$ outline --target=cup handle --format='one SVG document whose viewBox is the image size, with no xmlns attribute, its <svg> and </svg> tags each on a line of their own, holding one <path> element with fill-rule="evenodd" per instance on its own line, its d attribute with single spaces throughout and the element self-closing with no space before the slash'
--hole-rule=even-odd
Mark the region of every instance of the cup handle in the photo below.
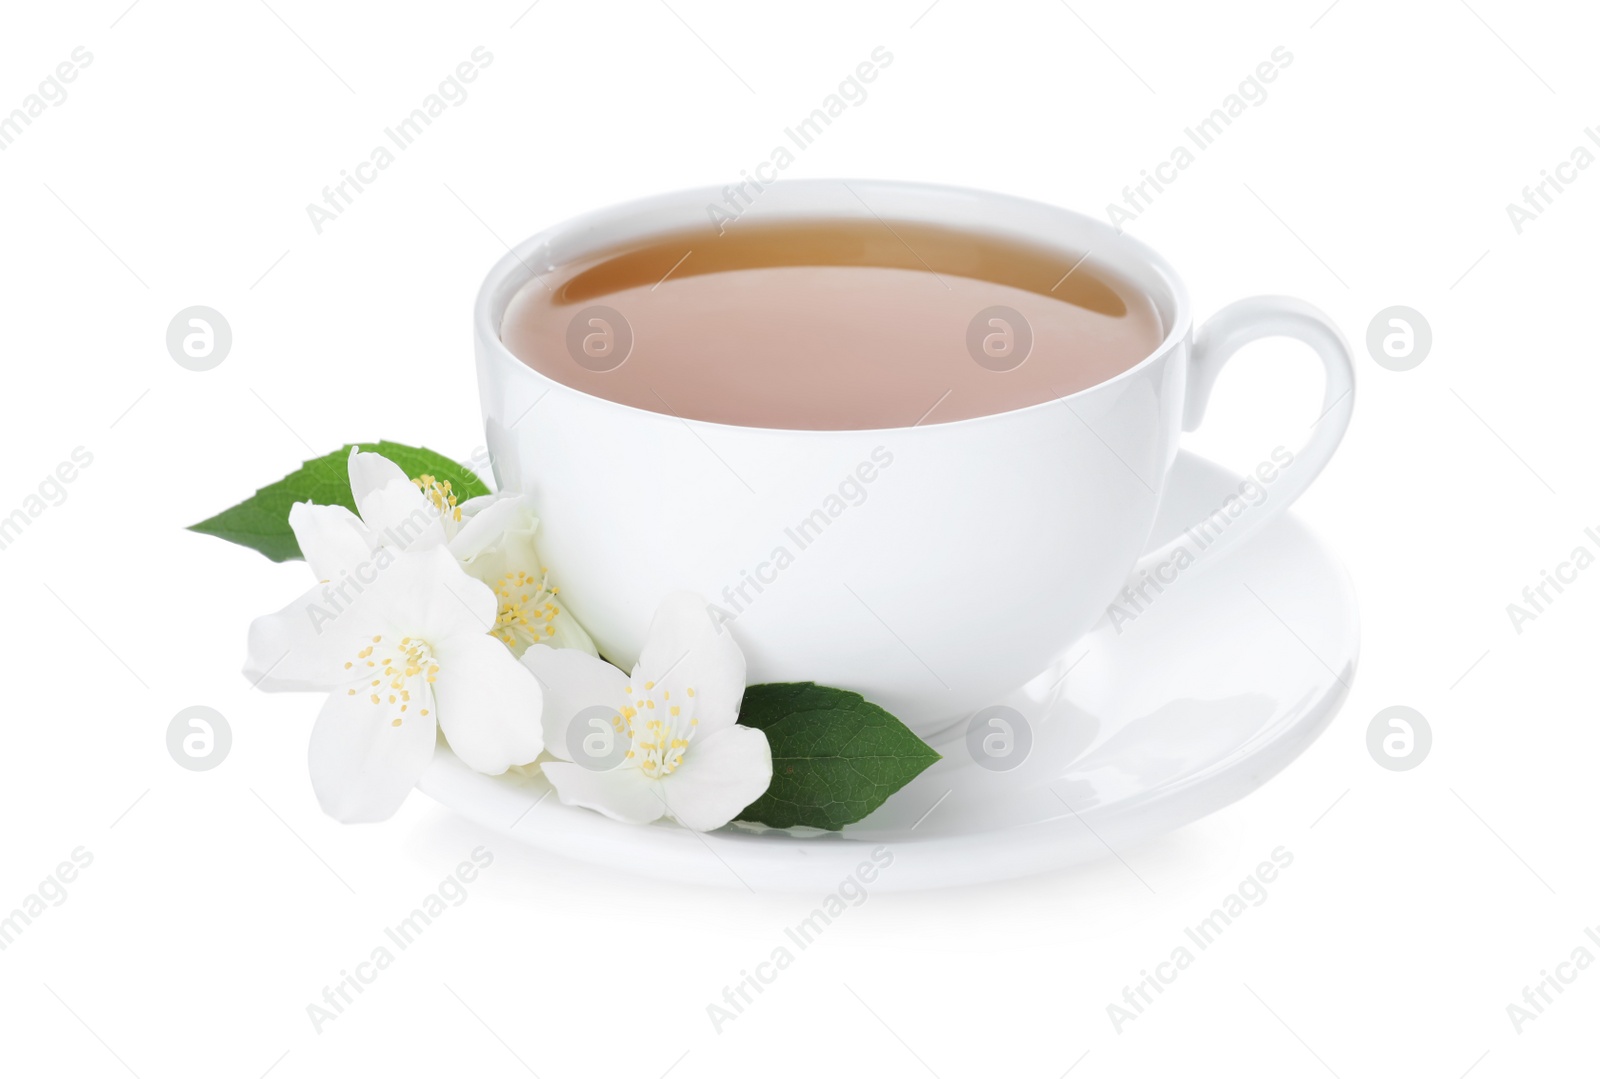
<svg viewBox="0 0 1600 1079">
<path fill-rule="evenodd" d="M 1200 328 L 1191 351 L 1183 418 L 1184 431 L 1198 429 L 1219 371 L 1241 347 L 1265 337 L 1286 337 L 1306 343 L 1317 354 L 1325 369 L 1325 390 L 1320 414 L 1305 444 L 1286 465 L 1273 461 L 1273 482 L 1252 476 L 1267 493 L 1264 502 L 1255 506 L 1232 498 L 1178 537 L 1142 555 L 1131 574 L 1134 579 L 1176 557 L 1180 548 L 1188 549 L 1193 560 L 1209 560 L 1240 543 L 1286 511 L 1312 483 L 1330 459 L 1348 427 L 1354 404 L 1354 372 L 1348 345 L 1335 325 L 1319 309 L 1291 297 L 1261 296 L 1240 300 L 1219 310 Z M 1231 501 L 1246 507 L 1235 515 L 1229 512 Z"/>
</svg>

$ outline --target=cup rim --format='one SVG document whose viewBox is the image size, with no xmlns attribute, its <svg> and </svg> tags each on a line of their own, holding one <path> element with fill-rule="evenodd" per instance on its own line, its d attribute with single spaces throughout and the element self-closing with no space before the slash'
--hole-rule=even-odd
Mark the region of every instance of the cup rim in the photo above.
<svg viewBox="0 0 1600 1079">
<path fill-rule="evenodd" d="M 1113 376 L 1069 394 L 999 412 L 958 419 L 875 428 L 804 428 L 733 424 L 676 415 L 610 400 L 553 378 L 517 358 L 501 341 L 499 322 L 514 292 L 534 278 L 527 257 L 554 239 L 599 231 L 623 218 L 658 211 L 688 208 L 699 210 L 723 200 L 728 187 L 685 188 L 592 210 L 545 228 L 518 243 L 492 265 L 482 281 L 474 302 L 474 336 L 494 365 L 509 368 L 553 390 L 561 390 L 594 403 L 653 418 L 730 431 L 790 436 L 886 435 L 997 422 L 1082 398 L 1135 378 L 1166 355 L 1189 333 L 1192 317 L 1188 291 L 1174 267 L 1152 247 L 1095 217 L 1050 203 L 982 189 L 934 183 L 870 179 L 820 178 L 779 180 L 765 189 L 781 188 L 790 195 L 839 186 L 893 198 L 895 194 L 997 203 L 1031 213 L 1044 213 L 1070 219 L 1076 228 L 1098 237 L 1085 256 L 1098 255 L 1116 271 L 1132 278 L 1117 265 L 1134 262 L 1148 275 L 1152 273 L 1166 291 L 1166 297 L 1152 296 L 1160 310 L 1163 298 L 1170 302 L 1171 316 L 1161 342 L 1144 358 Z M 515 278 L 515 288 L 506 287 Z"/>
</svg>

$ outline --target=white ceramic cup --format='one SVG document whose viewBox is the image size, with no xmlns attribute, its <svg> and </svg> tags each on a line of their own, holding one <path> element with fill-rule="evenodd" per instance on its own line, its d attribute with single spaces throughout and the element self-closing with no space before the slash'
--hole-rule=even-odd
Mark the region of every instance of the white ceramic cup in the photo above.
<svg viewBox="0 0 1600 1079">
<path fill-rule="evenodd" d="M 740 222 L 856 218 L 869 223 L 922 222 L 1059 248 L 1064 271 L 1081 257 L 1146 292 L 1159 310 L 1165 337 L 1154 353 L 1118 376 L 1063 398 L 982 418 L 873 430 L 787 430 L 703 422 L 618 404 L 571 388 L 522 363 L 502 345 L 499 332 L 510 299 L 533 275 L 640 238 L 707 226 L 708 205 L 725 203 L 723 190 L 689 190 L 592 213 L 529 238 L 492 267 L 476 299 L 475 346 L 489 450 L 501 488 L 530 493 L 540 518 L 539 548 L 564 601 L 610 660 L 628 668 L 636 660 L 657 603 L 672 590 L 689 589 L 716 606 L 747 657 L 749 682 L 813 681 L 858 691 L 927 736 L 986 706 L 1043 672 L 1124 593 L 1215 557 L 1288 507 L 1325 466 L 1350 422 L 1354 384 L 1348 346 L 1326 316 L 1294 298 L 1256 297 L 1219 310 L 1195 335 L 1187 290 L 1167 262 L 1143 244 L 1088 216 L 1020 198 L 950 187 L 893 182 L 804 180 L 769 185 L 743 212 Z M 1323 407 L 1305 446 L 1280 454 L 1248 498 L 1232 499 L 1189 535 L 1154 552 L 1145 550 L 1182 431 L 1198 426 L 1219 369 L 1242 345 L 1264 337 L 1290 337 L 1311 346 L 1327 371 Z"/>
</svg>

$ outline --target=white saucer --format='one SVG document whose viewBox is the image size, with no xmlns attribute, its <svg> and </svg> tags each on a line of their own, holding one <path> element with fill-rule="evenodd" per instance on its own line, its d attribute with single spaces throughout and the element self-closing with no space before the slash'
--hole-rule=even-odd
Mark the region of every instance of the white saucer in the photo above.
<svg viewBox="0 0 1600 1079">
<path fill-rule="evenodd" d="M 755 890 L 830 892 L 881 844 L 894 853 L 871 887 L 876 890 L 915 889 L 1010 878 L 1112 856 L 1111 851 L 1182 826 L 1240 799 L 1284 768 L 1323 731 L 1348 692 L 1358 653 L 1358 614 L 1352 588 L 1338 560 L 1293 516 L 1279 519 L 1233 553 L 1187 570 L 1120 630 L 1107 619 L 1031 683 L 999 702 L 1022 714 L 1033 745 L 1009 771 L 981 767 L 968 747 L 965 723 L 934 746 L 945 756 L 860 823 L 836 833 L 794 834 L 735 825 L 701 837 L 666 821 L 642 828 L 616 823 L 593 812 L 560 804 L 542 778 L 475 774 L 442 747 L 418 787 L 466 817 L 551 853 L 664 879 Z M 1216 507 L 1238 487 L 1238 478 L 1197 456 L 1181 454 L 1155 530 L 1163 541 Z"/>
</svg>

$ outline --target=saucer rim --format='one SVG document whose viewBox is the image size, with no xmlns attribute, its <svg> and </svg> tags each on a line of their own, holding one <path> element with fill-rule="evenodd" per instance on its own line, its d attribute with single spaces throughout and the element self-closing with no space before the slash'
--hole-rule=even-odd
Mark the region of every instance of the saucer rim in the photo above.
<svg viewBox="0 0 1600 1079">
<path fill-rule="evenodd" d="M 1131 797 L 1078 811 L 1063 801 L 1063 811 L 1035 820 L 958 834 L 915 833 L 915 827 L 872 833 L 869 817 L 840 831 L 775 829 L 739 822 L 708 833 L 697 833 L 665 820 L 642 826 L 620 824 L 600 814 L 556 801 L 542 812 L 533 812 L 555 792 L 543 776 L 485 776 L 470 770 L 441 742 L 417 789 L 447 809 L 541 851 L 583 863 L 686 884 L 708 884 L 722 878 L 707 874 L 703 854 L 709 851 L 730 875 L 724 885 L 751 888 L 746 876 L 762 876 L 765 890 L 793 889 L 814 878 L 815 864 L 800 872 L 797 863 L 812 856 L 846 873 L 848 862 L 882 846 L 906 852 L 938 852 L 934 864 L 880 883 L 888 890 L 916 890 L 1021 877 L 1117 855 L 1113 845 L 1146 841 L 1191 824 L 1246 798 L 1279 775 L 1323 735 L 1348 698 L 1360 661 L 1361 619 L 1353 581 L 1342 559 L 1304 522 L 1291 511 L 1216 564 L 1227 565 L 1270 536 L 1289 530 L 1324 562 L 1329 582 L 1336 583 L 1338 619 L 1348 630 L 1348 650 L 1341 667 L 1313 698 L 1286 709 L 1278 721 L 1251 738 L 1265 741 Z M 1041 835 L 1075 825 L 1088 830 L 1106 851 L 1097 858 L 1041 856 Z M 1232 477 L 1232 471 L 1189 451 L 1180 451 L 1202 469 Z M 718 848 L 734 856 L 744 874 L 722 859 Z M 964 871 L 956 875 L 946 869 L 954 859 Z"/>
</svg>

